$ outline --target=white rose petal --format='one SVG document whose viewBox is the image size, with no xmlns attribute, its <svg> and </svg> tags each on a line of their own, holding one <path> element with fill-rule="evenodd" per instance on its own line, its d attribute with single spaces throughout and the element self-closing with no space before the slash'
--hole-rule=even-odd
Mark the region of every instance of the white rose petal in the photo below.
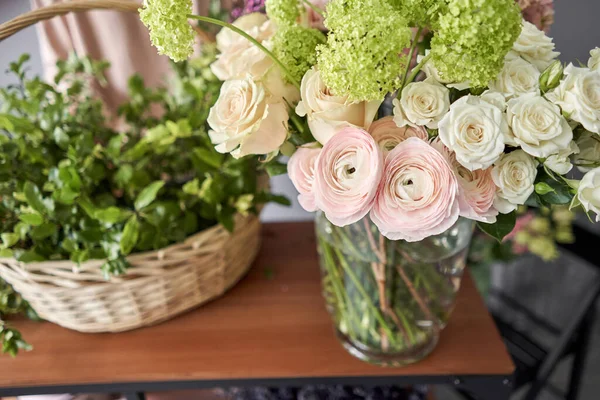
<svg viewBox="0 0 600 400">
<path fill-rule="evenodd" d="M 596 222 L 600 222 L 600 168 L 595 168 L 586 173 L 580 182 L 577 196 L 582 205 L 587 212 L 594 212 L 596 215 Z"/>
<path fill-rule="evenodd" d="M 502 94 L 508 99 L 518 96 L 525 93 L 535 93 L 539 94 L 539 82 L 540 72 L 535 66 L 519 57 L 506 60 L 503 68 L 496 80 L 488 84 L 491 90 Z"/>
<path fill-rule="evenodd" d="M 537 164 L 535 160 L 522 150 L 516 150 L 508 154 L 504 154 L 494 166 L 492 172 L 492 178 L 497 187 L 496 196 L 494 200 L 494 206 L 499 212 L 504 214 L 509 213 L 514 210 L 520 205 L 524 204 L 534 191 L 534 184 L 537 173 Z"/>
<path fill-rule="evenodd" d="M 559 108 L 542 97 L 534 93 L 523 95 L 508 102 L 507 114 L 509 124 L 512 129 L 514 140 L 525 151 L 532 156 L 545 158 L 568 148 L 573 138 L 572 130 L 567 121 L 562 115 Z"/>
<path fill-rule="evenodd" d="M 544 164 L 550 169 L 558 174 L 563 175 L 567 174 L 571 170 L 573 166 L 570 157 L 575 154 L 579 153 L 579 148 L 577 144 L 573 141 L 569 143 L 569 147 L 560 151 L 556 154 L 551 155 L 545 159 Z"/>
<path fill-rule="evenodd" d="M 263 85 L 248 77 L 242 80 L 232 80 L 224 82 L 218 100 L 211 109 L 207 120 L 212 130 L 208 132 L 212 142 L 215 146 L 216 150 L 222 153 L 230 153 L 237 158 L 250 154 L 267 154 L 277 150 L 285 140 L 287 136 L 288 111 L 287 106 L 281 99 L 270 96 Z"/>
<path fill-rule="evenodd" d="M 577 68 L 570 63 L 564 71 L 566 76 L 557 88 L 547 94 L 548 99 L 561 107 L 563 111 L 569 114 L 569 118 L 582 124 L 585 129 L 595 133 L 600 134 L 600 70 L 593 71 L 587 68 Z"/>
<path fill-rule="evenodd" d="M 407 125 L 414 126 L 426 126 L 433 129 L 437 128 L 439 122 L 448 111 L 450 106 L 449 90 L 444 86 L 433 79 L 428 78 L 424 81 L 420 82 L 413 82 L 406 85 L 402 91 L 400 98 L 394 99 L 394 115 L 396 124 L 400 127 Z"/>
<path fill-rule="evenodd" d="M 573 161 L 580 171 L 585 173 L 600 165 L 600 136 L 586 131 L 579 138 L 576 142 L 580 151 L 580 152 L 574 156 Z"/>
<path fill-rule="evenodd" d="M 301 84 L 301 100 L 298 104 L 295 111 L 301 117 L 307 117 L 309 127 L 313 135 L 320 143 L 324 144 L 341 129 L 347 127 L 357 127 L 368 130 L 376 115 L 382 101 L 358 102 L 350 102 L 346 96 L 336 96 L 325 85 L 320 76 L 320 72 L 314 67 L 304 74 Z"/>
<path fill-rule="evenodd" d="M 438 82 L 447 86 L 447 87 L 454 88 L 461 91 L 470 88 L 470 82 L 460 82 L 462 83 L 451 82 L 442 78 L 439 73 L 432 60 L 428 60 L 423 66 L 421 70 L 425 73 L 427 78 L 430 78 Z M 425 55 L 419 55 L 417 57 L 417 62 L 421 62 Z M 426 55 L 429 54 L 430 50 L 426 50 L 425 54 Z"/>
<path fill-rule="evenodd" d="M 462 98 L 452 104 L 449 111 L 439 123 L 439 137 L 447 148 L 455 152 L 457 161 L 469 170 L 485 169 L 493 164 L 503 152 L 505 147 L 505 139 L 509 134 L 508 124 L 502 110 L 479 97 L 469 95 Z"/>
<path fill-rule="evenodd" d="M 561 54 L 554 51 L 555 46 L 551 39 L 545 33 L 529 22 L 523 20 L 522 30 L 520 35 L 513 45 L 513 51 L 521 57 L 536 66 L 540 72 L 544 70 Z"/>
<path fill-rule="evenodd" d="M 600 69 L 600 48 L 596 47 L 596 48 L 590 51 L 590 56 L 591 56 L 588 61 L 588 67 L 592 70 L 599 71 Z"/>
</svg>

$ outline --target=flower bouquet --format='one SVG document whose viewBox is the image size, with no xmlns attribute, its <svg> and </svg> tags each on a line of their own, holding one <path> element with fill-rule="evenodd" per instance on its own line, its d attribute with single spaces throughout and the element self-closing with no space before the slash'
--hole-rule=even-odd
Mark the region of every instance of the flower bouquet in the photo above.
<svg viewBox="0 0 600 400">
<path fill-rule="evenodd" d="M 250 13 L 229 24 L 190 14 L 190 1 L 146 0 L 141 14 L 159 51 L 178 59 L 185 59 L 191 51 L 189 20 L 210 21 L 225 27 L 217 36 L 218 57 L 210 68 L 225 83 L 209 115 L 210 137 L 217 151 L 239 157 L 257 155 L 273 171 L 286 171 L 278 156 L 290 156 L 286 170 L 299 193 L 298 201 L 307 211 L 317 211 L 316 225 L 325 299 L 341 342 L 356 357 L 382 365 L 400 365 L 420 360 L 433 350 L 452 310 L 474 225 L 500 241 L 514 229 L 518 206 L 550 207 L 557 204 L 597 213 L 600 208 L 600 159 L 587 149 L 600 143 L 600 49 L 593 50 L 588 66 L 561 65 L 551 39 L 534 25 L 523 20 L 519 5 L 512 0 L 331 0 L 324 10 L 306 0 L 266 0 L 266 14 Z M 567 177 L 573 165 L 590 169 L 581 181 Z M 323 29 L 306 17 L 309 11 L 323 16 Z"/>
</svg>

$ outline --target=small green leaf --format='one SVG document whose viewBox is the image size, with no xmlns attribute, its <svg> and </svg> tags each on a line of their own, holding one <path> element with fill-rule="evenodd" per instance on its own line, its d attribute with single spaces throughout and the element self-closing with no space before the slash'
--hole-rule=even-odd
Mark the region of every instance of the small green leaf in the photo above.
<svg viewBox="0 0 600 400">
<path fill-rule="evenodd" d="M 40 192 L 38 187 L 34 183 L 27 181 L 24 185 L 23 191 L 27 202 L 32 208 L 40 213 L 45 213 L 49 211 Z"/>
<path fill-rule="evenodd" d="M 498 214 L 496 222 L 492 224 L 488 224 L 480 222 L 477 223 L 478 227 L 484 232 L 491 236 L 500 242 L 504 239 L 505 236 L 511 233 L 515 226 L 516 222 L 516 212 L 514 211 L 507 214 Z"/>
<path fill-rule="evenodd" d="M 23 252 L 18 258 L 19 261 L 24 262 L 36 262 L 45 261 L 45 258 L 37 253 L 33 250 L 28 250 L 30 251 Z"/>
<path fill-rule="evenodd" d="M 219 168 L 222 164 L 223 159 L 223 155 L 214 151 L 209 150 L 204 148 L 195 148 L 193 151 L 196 156 L 202 161 L 210 166 L 215 168 Z"/>
<path fill-rule="evenodd" d="M 234 218 L 235 210 L 229 207 L 222 207 L 218 207 L 217 219 L 220 224 L 229 232 L 233 232 L 234 228 Z"/>
<path fill-rule="evenodd" d="M 16 244 L 20 239 L 19 235 L 15 233 L 3 233 L 0 235 L 3 245 L 4 248 L 9 248 Z"/>
<path fill-rule="evenodd" d="M 10 249 L 0 249 L 0 258 L 13 258 L 14 256 L 14 254 L 12 250 Z"/>
<path fill-rule="evenodd" d="M 51 236 L 57 231 L 57 227 L 54 223 L 46 222 L 32 229 L 30 235 L 33 239 L 37 240 L 41 240 Z"/>
<path fill-rule="evenodd" d="M 287 173 L 287 165 L 276 161 L 271 161 L 273 162 L 268 163 L 265 165 L 265 169 L 270 177 L 281 175 Z"/>
<path fill-rule="evenodd" d="M 40 214 L 32 213 L 25 213 L 19 215 L 19 219 L 24 222 L 33 226 L 37 226 L 42 224 L 44 220 L 44 219 Z"/>
<path fill-rule="evenodd" d="M 56 127 L 53 132 L 53 138 L 55 142 L 60 148 L 64 150 L 68 148 L 70 138 L 69 137 L 62 128 L 58 127 Z"/>
<path fill-rule="evenodd" d="M 125 255 L 129 254 L 133 249 L 138 241 L 140 224 L 135 215 L 130 217 L 124 228 L 122 236 L 120 242 L 120 246 L 121 252 Z"/>
<path fill-rule="evenodd" d="M 535 185 L 535 192 L 539 194 L 540 195 L 544 195 L 555 191 L 550 185 L 544 182 L 540 182 L 536 184 Z"/>
<path fill-rule="evenodd" d="M 113 224 L 121 221 L 127 218 L 130 215 L 124 210 L 122 210 L 117 207 L 112 206 L 107 208 L 101 209 L 97 209 L 94 214 L 94 218 L 104 223 Z"/>
<path fill-rule="evenodd" d="M 134 208 L 138 211 L 142 209 L 152 203 L 155 199 L 157 195 L 159 190 L 164 186 L 165 182 L 163 181 L 155 181 L 143 189 L 137 197 L 134 203 Z"/>
</svg>

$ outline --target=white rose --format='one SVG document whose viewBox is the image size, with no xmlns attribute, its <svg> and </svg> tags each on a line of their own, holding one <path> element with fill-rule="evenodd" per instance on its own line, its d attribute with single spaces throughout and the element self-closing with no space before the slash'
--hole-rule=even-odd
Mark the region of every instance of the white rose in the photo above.
<svg viewBox="0 0 600 400">
<path fill-rule="evenodd" d="M 555 45 L 552 41 L 552 39 L 534 25 L 524 20 L 523 21 L 521 33 L 513 45 L 513 51 L 524 59 L 537 67 L 540 72 L 544 70 L 561 54 L 554 51 Z"/>
<path fill-rule="evenodd" d="M 227 28 L 223 28 L 217 35 L 216 39 L 217 43 L 217 48 L 220 53 L 217 57 L 217 60 L 211 64 L 211 69 L 216 76 L 221 80 L 240 79 L 248 74 L 255 78 L 261 78 L 273 64 L 272 60 L 261 50 L 245 38 Z M 270 47 L 269 40 L 274 33 L 274 25 L 263 14 L 257 13 L 253 13 L 241 17 L 233 23 L 234 25 L 243 30 L 268 48 Z"/>
<path fill-rule="evenodd" d="M 588 61 L 588 67 L 592 70 L 599 71 L 600 69 L 600 48 L 596 47 L 596 48 L 590 51 L 590 56 L 591 56 Z"/>
<path fill-rule="evenodd" d="M 209 133 L 212 142 L 215 146 L 216 150 L 222 153 L 230 153 L 237 158 L 250 154 L 267 154 L 278 149 L 286 139 L 288 130 L 288 115 L 287 106 L 281 99 L 269 96 L 263 85 L 248 77 L 241 80 L 232 80 L 224 82 L 218 100 L 211 109 L 207 121 L 212 129 Z"/>
<path fill-rule="evenodd" d="M 502 93 L 508 99 L 526 93 L 539 93 L 539 82 L 540 72 L 535 66 L 519 57 L 506 60 L 503 68 L 496 80 L 490 83 L 489 86 L 492 91 Z"/>
<path fill-rule="evenodd" d="M 595 168 L 586 173 L 579 184 L 577 196 L 582 205 L 587 212 L 593 211 L 596 215 L 596 222 L 600 222 L 600 168 Z"/>
<path fill-rule="evenodd" d="M 468 95 L 453 103 L 449 111 L 439 123 L 439 137 L 446 147 L 455 152 L 457 161 L 469 170 L 485 169 L 492 165 L 504 151 L 505 145 L 505 138 L 509 133 L 508 125 L 502 111 L 494 105 L 485 101 L 479 97 Z"/>
<path fill-rule="evenodd" d="M 276 65 L 272 64 L 258 81 L 260 81 L 271 96 L 283 98 L 290 104 L 296 104 L 300 99 L 300 90 L 293 85 L 287 82 L 280 68 Z"/>
<path fill-rule="evenodd" d="M 556 154 L 551 155 L 545 159 L 544 164 L 550 169 L 558 174 L 563 175 L 567 174 L 571 170 L 573 166 L 570 157 L 575 154 L 579 153 L 580 149 L 576 143 L 572 141 L 567 148 L 560 151 Z"/>
<path fill-rule="evenodd" d="M 465 82 L 457 83 L 453 82 L 443 79 L 434 64 L 433 61 L 429 60 L 423 66 L 421 70 L 425 73 L 427 78 L 431 78 L 438 82 L 447 86 L 447 87 L 454 88 L 461 91 L 470 88 L 470 82 Z M 417 58 L 417 62 L 421 62 L 425 55 L 418 55 Z M 425 54 L 426 56 L 431 51 L 426 49 Z"/>
<path fill-rule="evenodd" d="M 585 173 L 600 165 L 600 137 L 596 134 L 585 131 L 576 142 L 580 151 L 579 153 L 575 155 L 573 161 L 580 171 Z"/>
<path fill-rule="evenodd" d="M 504 154 L 494 166 L 492 172 L 492 178 L 497 187 L 496 196 L 494 200 L 494 206 L 499 212 L 504 214 L 509 213 L 514 210 L 520 205 L 524 204 L 534 191 L 534 184 L 537 173 L 537 164 L 534 158 L 530 156 L 522 150 L 516 150 L 508 154 Z"/>
<path fill-rule="evenodd" d="M 505 112 L 507 107 L 507 103 L 506 99 L 503 94 L 498 92 L 494 91 L 488 89 L 480 95 L 481 99 L 497 107 L 503 112 Z"/>
<path fill-rule="evenodd" d="M 449 90 L 443 85 L 431 78 L 427 78 L 425 81 L 408 83 L 402 91 L 400 98 L 394 99 L 394 120 L 399 127 L 408 125 L 413 126 L 426 126 L 433 129 L 437 128 L 439 122 L 448 111 L 450 106 Z"/>
<path fill-rule="evenodd" d="M 594 71 L 587 68 L 578 68 L 570 64 L 564 69 L 565 77 L 558 87 L 547 95 L 548 99 L 561 107 L 563 111 L 569 114 L 569 118 L 582 124 L 585 129 L 595 133 L 600 134 L 600 70 Z"/>
<path fill-rule="evenodd" d="M 544 158 L 568 148 L 573 138 L 572 130 L 567 121 L 562 115 L 559 108 L 542 97 L 534 93 L 523 95 L 508 102 L 507 114 L 514 140 L 522 149 L 532 156 Z"/>
<path fill-rule="evenodd" d="M 350 102 L 346 96 L 336 96 L 324 84 L 317 69 L 313 68 L 307 71 L 302 80 L 300 93 L 301 99 L 296 108 L 296 113 L 302 117 L 306 116 L 310 130 L 317 141 L 324 144 L 342 128 L 354 126 L 368 130 L 376 115 L 381 102 L 377 101 L 363 102 Z"/>
</svg>

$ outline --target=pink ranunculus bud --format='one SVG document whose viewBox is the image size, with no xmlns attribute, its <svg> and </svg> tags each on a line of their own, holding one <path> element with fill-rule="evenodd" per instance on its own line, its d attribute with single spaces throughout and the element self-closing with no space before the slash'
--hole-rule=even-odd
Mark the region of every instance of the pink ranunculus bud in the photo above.
<svg viewBox="0 0 600 400">
<path fill-rule="evenodd" d="M 308 212 L 312 212 L 317 210 L 315 203 L 314 188 L 315 166 L 318 158 L 321 152 L 321 148 L 309 145 L 305 145 L 297 150 L 291 157 L 287 165 L 289 177 L 299 193 L 298 200 L 301 206 Z"/>
<path fill-rule="evenodd" d="M 403 127 L 398 127 L 394 120 L 394 116 L 387 116 L 372 123 L 369 129 L 369 132 L 373 137 L 379 146 L 385 154 L 393 149 L 400 143 L 410 137 L 416 137 L 426 141 L 428 138 L 427 130 L 423 127 L 414 127 L 407 125 Z"/>
</svg>

